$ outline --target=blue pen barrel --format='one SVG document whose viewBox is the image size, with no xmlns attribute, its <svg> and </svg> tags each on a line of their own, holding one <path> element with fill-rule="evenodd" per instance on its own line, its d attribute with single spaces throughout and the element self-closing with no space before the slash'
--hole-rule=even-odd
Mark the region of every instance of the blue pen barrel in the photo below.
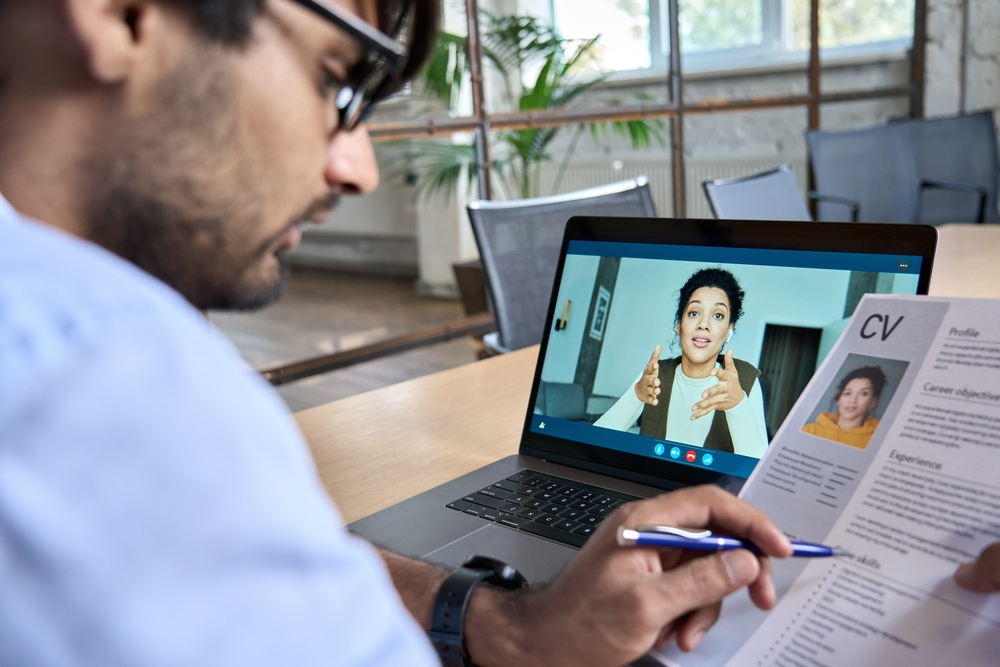
<svg viewBox="0 0 1000 667">
<path fill-rule="evenodd" d="M 629 546 L 663 548 L 673 548 L 703 551 L 725 551 L 737 549 L 746 549 L 758 555 L 763 553 L 758 547 L 748 540 L 727 536 L 717 535 L 705 532 L 697 535 L 691 534 L 677 534 L 686 532 L 678 529 L 668 529 L 676 532 L 662 532 L 642 531 L 621 527 L 618 532 L 618 542 L 620 546 Z M 793 557 L 826 557 L 850 554 L 848 552 L 820 544 L 792 540 Z"/>
</svg>

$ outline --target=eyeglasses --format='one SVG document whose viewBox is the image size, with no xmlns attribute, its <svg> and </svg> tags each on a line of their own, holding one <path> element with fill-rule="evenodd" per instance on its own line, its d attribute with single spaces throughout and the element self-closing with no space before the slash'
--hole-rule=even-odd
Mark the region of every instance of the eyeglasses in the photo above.
<svg viewBox="0 0 1000 667">
<path fill-rule="evenodd" d="M 396 38 L 389 36 L 353 14 L 325 0 L 292 0 L 329 21 L 355 39 L 366 49 L 366 53 L 358 64 L 353 67 L 350 76 L 337 93 L 336 102 L 339 113 L 340 129 L 349 132 L 367 117 L 375 104 L 389 95 L 407 62 L 408 50 L 405 41 L 411 33 L 414 16 L 414 3 L 410 3 L 405 15 L 399 23 Z"/>
</svg>

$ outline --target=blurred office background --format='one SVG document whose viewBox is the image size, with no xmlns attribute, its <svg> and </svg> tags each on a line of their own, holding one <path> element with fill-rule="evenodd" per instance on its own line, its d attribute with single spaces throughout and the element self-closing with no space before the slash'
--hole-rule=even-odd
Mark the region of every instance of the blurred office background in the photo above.
<svg viewBox="0 0 1000 667">
<path fill-rule="evenodd" d="M 1000 108 L 1000 2 L 988 0 L 445 0 L 445 34 L 429 74 L 383 105 L 369 122 L 384 178 L 374 195 L 345 200 L 326 223 L 306 230 L 301 247 L 286 257 L 293 268 L 289 293 L 281 303 L 256 314 L 212 314 L 212 321 L 233 339 L 251 364 L 263 370 L 319 356 L 373 348 L 372 360 L 280 385 L 279 390 L 293 411 L 475 360 L 482 347 L 467 335 L 443 341 L 442 326 L 466 319 L 454 266 L 479 256 L 464 206 L 476 198 L 513 199 L 566 192 L 646 175 L 660 216 L 713 217 L 700 185 L 706 179 L 742 176 L 789 163 L 804 193 L 810 182 L 805 131 L 873 127 L 901 117 L 932 118 Z M 479 62 L 465 53 L 470 42 L 483 50 L 481 90 L 477 89 Z M 407 335 L 415 335 L 418 344 L 394 344 Z M 671 32 L 680 48 L 671 50 Z"/>
</svg>

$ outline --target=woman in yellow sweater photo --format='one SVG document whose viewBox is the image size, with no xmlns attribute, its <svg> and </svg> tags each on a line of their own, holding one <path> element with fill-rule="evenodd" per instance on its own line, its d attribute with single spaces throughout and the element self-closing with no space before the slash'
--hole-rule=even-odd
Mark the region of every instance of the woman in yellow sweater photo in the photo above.
<svg viewBox="0 0 1000 667">
<path fill-rule="evenodd" d="M 821 412 L 814 422 L 806 424 L 801 430 L 806 433 L 865 450 L 880 421 L 870 414 L 878 406 L 887 382 L 886 372 L 879 366 L 870 365 L 856 368 L 845 374 L 839 381 L 834 398 L 836 412 Z"/>
</svg>

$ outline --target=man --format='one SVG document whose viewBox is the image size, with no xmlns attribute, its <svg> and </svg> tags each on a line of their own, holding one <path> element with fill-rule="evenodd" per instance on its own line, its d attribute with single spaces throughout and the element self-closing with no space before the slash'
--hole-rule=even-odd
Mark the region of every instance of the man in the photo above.
<svg viewBox="0 0 1000 667">
<path fill-rule="evenodd" d="M 433 566 L 377 551 L 347 534 L 315 475 L 307 450 L 275 395 L 207 325 L 199 309 L 260 307 L 277 297 L 283 277 L 277 254 L 297 244 L 302 223 L 324 219 L 341 195 L 371 192 L 379 176 L 361 117 L 368 106 L 414 73 L 433 40 L 438 10 L 430 0 L 345 0 L 334 8 L 293 0 L 0 0 L 0 193 L 0 337 L 0 665 L 431 665 L 437 661 L 425 635 L 435 594 L 447 575 Z M 700 487 L 624 507 L 610 517 L 561 576 L 549 586 L 516 593 L 477 587 L 466 618 L 466 648 L 475 665 L 620 665 L 669 640 L 690 651 L 714 622 L 723 597 L 745 586 L 762 609 L 775 603 L 768 560 L 743 550 L 705 556 L 616 547 L 615 527 L 652 522 L 713 528 L 748 537 L 773 557 L 790 554 L 788 541 L 762 513 L 717 489 Z M 410 48 L 409 61 L 393 56 L 393 38 Z M 390 35 L 385 39 L 352 19 L 353 14 Z"/>
<path fill-rule="evenodd" d="M 975 561 L 961 565 L 955 573 L 955 580 L 962 587 L 974 592 L 985 593 L 995 593 L 1000 592 L 1000 541 L 985 548 Z"/>
</svg>

